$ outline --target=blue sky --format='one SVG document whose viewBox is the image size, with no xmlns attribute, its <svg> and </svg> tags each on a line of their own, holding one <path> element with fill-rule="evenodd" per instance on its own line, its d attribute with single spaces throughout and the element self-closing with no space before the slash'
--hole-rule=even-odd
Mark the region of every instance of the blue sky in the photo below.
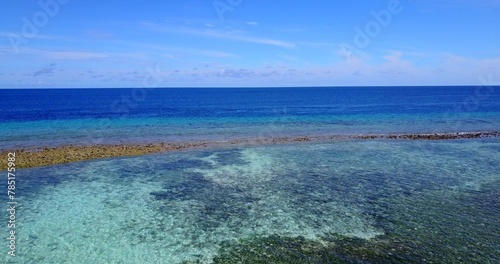
<svg viewBox="0 0 500 264">
<path fill-rule="evenodd" d="M 399 0 L 334 1 L 330 0 L 305 1 L 249 0 L 183 0 L 103 1 L 98 4 L 88 1 L 60 0 L 24 1 L 7 0 L 0 2 L 0 88 L 32 87 L 199 87 L 284 86 L 415 85 L 478 85 L 486 81 L 490 84 L 500 84 L 500 1 L 496 0 Z"/>
</svg>

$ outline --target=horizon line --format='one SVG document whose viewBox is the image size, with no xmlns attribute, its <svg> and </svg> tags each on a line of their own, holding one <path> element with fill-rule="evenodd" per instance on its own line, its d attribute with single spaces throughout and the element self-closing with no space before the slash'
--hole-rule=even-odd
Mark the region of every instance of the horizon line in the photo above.
<svg viewBox="0 0 500 264">
<path fill-rule="evenodd" d="M 489 85 L 479 84 L 461 84 L 459 85 L 447 84 L 445 85 L 370 85 L 347 85 L 339 86 L 341 85 L 328 86 L 324 85 L 312 86 L 233 86 L 223 86 L 219 87 L 215 86 L 192 86 L 170 87 L 0 87 L 0 90 L 19 90 L 24 89 L 29 90 L 46 89 L 44 90 L 55 89 L 122 89 L 268 89 L 313 88 L 378 88 L 382 87 L 393 88 L 398 87 L 402 88 L 417 87 L 475 87 L 479 86 L 492 87 L 500 86 L 500 84 L 493 84 Z"/>
</svg>

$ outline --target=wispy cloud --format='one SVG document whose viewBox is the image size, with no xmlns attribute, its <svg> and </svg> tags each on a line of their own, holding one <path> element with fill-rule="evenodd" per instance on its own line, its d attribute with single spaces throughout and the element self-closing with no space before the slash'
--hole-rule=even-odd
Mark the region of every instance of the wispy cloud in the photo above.
<svg viewBox="0 0 500 264">
<path fill-rule="evenodd" d="M 312 47 L 315 48 L 334 48 L 338 47 L 338 44 L 331 43 L 325 42 L 315 42 L 308 41 L 304 42 L 300 42 L 299 44 L 306 46 Z"/>
<path fill-rule="evenodd" d="M 452 5 L 459 6 L 467 8 L 468 7 L 500 7 L 500 2 L 497 0 L 477 0 L 473 1 L 465 0 L 451 0 L 447 1 L 449 5 Z"/>
<path fill-rule="evenodd" d="M 165 52 L 162 55 L 165 57 L 172 59 L 178 59 L 171 53 L 182 53 L 201 56 L 207 57 L 218 58 L 234 58 L 238 57 L 237 55 L 225 52 L 213 50 L 202 49 L 183 47 L 179 47 L 163 45 L 157 45 L 138 42 L 121 42 L 121 44 L 134 47 L 143 50 L 152 50 Z"/>
<path fill-rule="evenodd" d="M 420 10 L 427 13 L 433 12 L 444 9 L 454 9 L 465 10 L 473 8 L 476 9 L 483 9 L 496 8 L 496 9 L 500 8 L 500 1 L 496 0 L 477 0 L 473 1 L 467 0 L 442 0 L 440 1 L 434 1 L 430 2 L 422 1 L 417 2 L 423 6 L 428 6 Z"/>
<path fill-rule="evenodd" d="M 47 66 L 45 66 L 39 70 L 38 70 L 31 74 L 32 76 L 37 77 L 43 75 L 52 75 L 54 72 L 56 65 L 55 63 L 52 63 Z"/>
<path fill-rule="evenodd" d="M 120 58 L 145 59 L 144 55 L 135 51 L 127 52 L 123 53 L 103 52 L 90 51 L 74 50 L 66 50 L 64 51 L 54 50 L 36 49 L 30 48 L 20 48 L 17 55 L 33 55 L 34 58 L 39 57 L 43 59 L 56 60 L 86 60 L 97 59 Z M 8 48 L 4 47 L 0 47 L 0 54 L 2 50 L 7 50 Z"/>
<path fill-rule="evenodd" d="M 85 35 L 93 39 L 100 39 L 98 40 L 106 39 L 110 39 L 114 37 L 114 34 L 110 32 L 107 32 L 99 30 L 89 30 L 87 31 L 86 31 Z"/>
<path fill-rule="evenodd" d="M 76 51 L 53 51 L 34 49 L 21 49 L 20 52 L 21 53 L 37 55 L 49 58 L 55 60 L 83 60 L 101 58 L 105 58 L 110 56 L 110 54 L 99 52 Z"/>
<path fill-rule="evenodd" d="M 151 23 L 142 23 L 148 29 L 163 32 L 190 35 L 202 37 L 208 37 L 215 38 L 224 39 L 242 42 L 253 43 L 275 46 L 285 48 L 294 48 L 295 44 L 288 42 L 269 38 L 255 37 L 251 36 L 243 35 L 239 33 L 219 31 L 213 30 L 200 30 L 184 28 L 164 26 Z"/>
<path fill-rule="evenodd" d="M 31 36 L 30 35 L 30 39 L 44 39 L 53 40 L 60 39 L 64 39 L 66 38 L 65 36 L 57 35 L 38 34 L 35 35 Z M 19 32 L 12 32 L 0 31 L 0 37 L 5 38 L 14 38 L 23 37 L 21 33 Z"/>
</svg>

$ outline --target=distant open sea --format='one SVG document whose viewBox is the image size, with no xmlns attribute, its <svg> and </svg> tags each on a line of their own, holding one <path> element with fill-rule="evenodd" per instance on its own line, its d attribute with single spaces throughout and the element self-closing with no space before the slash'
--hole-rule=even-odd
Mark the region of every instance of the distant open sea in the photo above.
<svg viewBox="0 0 500 264">
<path fill-rule="evenodd" d="M 500 129 L 500 87 L 480 87 L 371 87 L 232 89 L 62 89 L 0 90 L 0 103 L 4 110 L 0 114 L 0 149 L 16 147 L 129 142 L 203 140 L 225 140 L 231 138 L 261 137 L 287 135 L 307 135 L 329 133 L 345 134 L 382 133 L 401 133 L 475 131 Z"/>
<path fill-rule="evenodd" d="M 500 138 L 477 138 L 440 141 L 374 139 L 226 147 L 154 154 L 135 157 L 110 158 L 59 165 L 17 170 L 17 256 L 13 258 L 5 253 L 0 259 L 22 263 L 401 263 L 500 263 Z M 0 150 L 31 149 L 49 146 L 165 142 L 220 141 L 290 136 L 437 133 L 500 131 L 500 87 L 383 87 L 138 89 L 0 89 Z M 1 210 L 0 221 L 7 223 L 7 210 Z M 4 225 L 1 237 L 7 237 L 8 228 Z"/>
</svg>

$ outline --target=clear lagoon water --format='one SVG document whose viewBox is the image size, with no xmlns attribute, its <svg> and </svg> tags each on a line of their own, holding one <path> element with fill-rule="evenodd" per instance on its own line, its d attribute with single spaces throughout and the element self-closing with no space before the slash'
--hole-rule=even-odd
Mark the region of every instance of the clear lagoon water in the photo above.
<svg viewBox="0 0 500 264">
<path fill-rule="evenodd" d="M 17 263 L 371 263 L 499 263 L 500 254 L 500 138 L 479 138 L 442 141 L 378 140 L 344 140 L 273 145 L 224 147 L 174 152 L 123 158 L 112 158 L 17 170 Z M 477 87 L 374 87 L 370 88 L 222 89 L 169 89 L 147 90 L 146 98 L 119 109 L 115 101 L 133 93 L 132 89 L 38 90 L 0 90 L 0 102 L 5 111 L 0 112 L 0 149 L 81 144 L 205 140 L 220 140 L 290 135 L 463 132 L 500 130 L 500 86 L 478 92 Z M 5 262 L 14 260 L 5 254 Z M 7 213 L 0 217 L 6 222 Z"/>
</svg>

